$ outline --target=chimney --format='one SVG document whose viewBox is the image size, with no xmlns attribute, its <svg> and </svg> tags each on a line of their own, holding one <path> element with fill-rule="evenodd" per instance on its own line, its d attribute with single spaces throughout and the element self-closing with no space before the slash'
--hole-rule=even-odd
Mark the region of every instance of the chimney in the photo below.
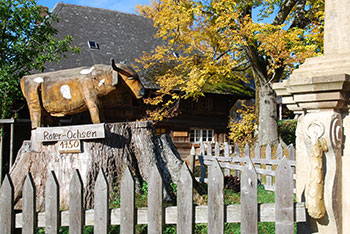
<svg viewBox="0 0 350 234">
<path fill-rule="evenodd" d="M 49 15 L 49 8 L 45 6 L 39 6 L 40 8 L 40 16 L 41 16 L 43 20 Z M 44 22 L 39 21 L 38 20 L 37 25 L 39 25 Z"/>
</svg>

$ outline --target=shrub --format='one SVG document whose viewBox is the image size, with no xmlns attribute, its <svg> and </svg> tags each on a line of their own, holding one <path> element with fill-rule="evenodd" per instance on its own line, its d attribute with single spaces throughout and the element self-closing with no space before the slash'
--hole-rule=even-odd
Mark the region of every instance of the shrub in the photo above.
<svg viewBox="0 0 350 234">
<path fill-rule="evenodd" d="M 291 144 L 295 145 L 295 141 L 296 137 L 295 133 L 297 124 L 297 120 L 283 120 L 278 122 L 279 132 L 280 137 L 287 145 Z"/>
<path fill-rule="evenodd" d="M 228 175 L 230 176 L 225 176 L 224 179 L 224 185 L 225 189 L 229 189 L 233 190 L 237 193 L 240 192 L 240 181 L 238 177 L 236 176 Z"/>
<path fill-rule="evenodd" d="M 228 126 L 230 130 L 229 137 L 233 142 L 238 143 L 240 147 L 244 147 L 245 143 L 251 144 L 254 140 L 254 134 L 256 122 L 256 115 L 254 110 L 254 106 L 248 106 L 243 103 L 242 104 L 241 108 L 237 110 L 237 114 L 238 113 L 240 117 L 238 120 L 234 120 L 231 118 Z"/>
</svg>

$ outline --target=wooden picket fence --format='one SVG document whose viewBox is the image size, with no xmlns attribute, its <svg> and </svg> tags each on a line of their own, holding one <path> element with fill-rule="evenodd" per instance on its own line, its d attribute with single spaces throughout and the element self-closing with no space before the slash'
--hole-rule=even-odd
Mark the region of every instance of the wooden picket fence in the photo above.
<svg viewBox="0 0 350 234">
<path fill-rule="evenodd" d="M 224 168 L 224 175 L 227 176 L 233 174 L 239 177 L 241 172 L 248 161 L 250 159 L 253 163 L 258 176 L 259 181 L 263 184 L 266 190 L 275 191 L 275 182 L 274 178 L 276 174 L 275 171 L 276 166 L 280 164 L 280 160 L 284 157 L 282 145 L 278 145 L 276 153 L 276 159 L 272 159 L 271 145 L 266 146 L 265 158 L 261 158 L 261 150 L 258 144 L 254 149 L 254 157 L 251 157 L 248 144 L 245 145 L 243 158 L 241 156 L 238 144 L 235 144 L 233 148 L 226 142 L 224 143 L 223 156 L 220 152 L 220 147 L 218 142 L 216 142 L 213 148 L 211 143 L 205 143 L 201 142 L 198 154 L 194 146 L 192 146 L 190 160 L 190 167 L 193 172 L 197 160 L 200 165 L 201 176 L 196 178 L 199 182 L 207 182 L 207 167 L 215 160 L 217 160 L 222 168 Z M 296 180 L 295 169 L 296 164 L 295 157 L 295 150 L 293 145 L 288 145 L 288 155 L 289 159 L 287 161 L 292 168 L 294 181 Z M 294 183 L 294 194 L 295 192 L 295 181 Z M 263 164 L 264 168 L 261 168 Z M 262 180 L 263 176 L 265 180 Z"/>
<path fill-rule="evenodd" d="M 33 234 L 37 227 L 44 227 L 47 234 L 58 233 L 59 226 L 69 226 L 69 233 L 83 233 L 84 225 L 94 225 L 94 233 L 103 234 L 108 233 L 108 225 L 120 225 L 120 234 L 135 233 L 135 224 L 148 224 L 148 233 L 162 233 L 164 224 L 177 224 L 177 233 L 181 234 L 194 233 L 194 224 L 201 223 L 208 223 L 208 234 L 224 234 L 224 223 L 241 223 L 241 232 L 251 234 L 258 233 L 258 222 L 275 222 L 276 234 L 289 234 L 294 233 L 294 222 L 306 222 L 304 203 L 293 203 L 293 172 L 285 158 L 280 161 L 275 173 L 276 179 L 275 204 L 257 204 L 257 174 L 251 161 L 243 168 L 241 176 L 241 204 L 224 205 L 224 176 L 221 168 L 217 160 L 213 160 L 208 170 L 208 206 L 194 206 L 193 201 L 193 177 L 185 162 L 180 170 L 180 179 L 177 185 L 177 206 L 163 207 L 163 182 L 157 167 L 152 167 L 148 183 L 148 207 L 140 208 L 135 208 L 135 183 L 131 171 L 127 167 L 123 173 L 120 186 L 120 208 L 109 209 L 109 194 L 107 181 L 104 172 L 100 171 L 96 180 L 94 194 L 94 209 L 88 210 L 83 210 L 83 185 L 78 169 L 74 172 L 70 184 L 69 211 L 59 211 L 59 186 L 54 172 L 51 172 L 46 183 L 45 200 L 45 212 L 36 213 L 36 198 L 35 187 L 30 172 L 25 181 L 23 191 L 22 211 L 14 213 L 14 189 L 10 178 L 7 174 L 0 189 L 0 233 L 13 234 L 15 228 L 22 229 L 22 233 Z"/>
</svg>

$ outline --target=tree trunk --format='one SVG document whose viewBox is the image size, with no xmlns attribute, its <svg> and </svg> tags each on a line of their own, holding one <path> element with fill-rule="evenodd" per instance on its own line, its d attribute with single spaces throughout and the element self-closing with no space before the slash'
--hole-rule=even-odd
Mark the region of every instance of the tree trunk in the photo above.
<svg viewBox="0 0 350 234">
<path fill-rule="evenodd" d="M 272 88 L 270 83 L 268 83 L 256 88 L 259 89 L 258 95 L 259 114 L 258 119 L 259 117 L 258 124 L 258 141 L 261 146 L 269 144 L 274 144 L 278 142 L 278 134 L 277 115 L 277 111 L 276 94 Z"/>
<path fill-rule="evenodd" d="M 129 123 L 114 123 L 105 125 L 105 139 L 85 141 L 82 141 L 82 146 L 83 152 L 78 154 L 58 154 L 58 143 L 44 144 L 40 146 L 39 152 L 30 152 L 30 142 L 24 142 L 21 149 L 18 154 L 16 161 L 10 172 L 15 188 L 15 199 L 17 208 L 21 208 L 22 189 L 27 172 L 31 172 L 37 189 L 37 204 L 38 210 L 44 210 L 44 195 L 46 179 L 50 171 L 55 171 L 60 187 L 60 206 L 62 210 L 68 208 L 69 200 L 68 201 L 69 184 L 72 176 L 75 169 L 79 169 L 84 185 L 84 203 L 86 208 L 93 207 L 93 202 L 94 186 L 96 178 L 100 169 L 103 170 L 108 180 L 110 191 L 115 191 L 115 187 L 121 179 L 122 171 L 125 166 L 129 166 L 132 170 L 137 184 L 141 184 L 142 180 L 148 180 L 151 166 L 157 164 L 163 178 L 168 197 L 174 198 L 171 188 L 170 183 L 178 181 L 178 177 L 179 171 L 183 162 L 180 158 L 174 146 L 171 141 L 170 137 L 166 136 L 158 137 L 154 136 L 154 130 L 152 122 L 133 122 Z"/>
</svg>

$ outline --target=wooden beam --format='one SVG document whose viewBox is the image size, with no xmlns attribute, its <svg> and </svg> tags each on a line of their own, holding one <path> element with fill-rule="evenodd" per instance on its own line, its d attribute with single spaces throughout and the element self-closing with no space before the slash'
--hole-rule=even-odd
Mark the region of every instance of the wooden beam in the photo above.
<svg viewBox="0 0 350 234">
<path fill-rule="evenodd" d="M 275 222 L 275 203 L 267 203 L 263 204 L 258 204 L 258 218 L 259 222 Z M 241 221 L 240 204 L 234 204 L 232 205 L 226 205 L 224 210 L 225 214 L 225 222 L 230 223 L 240 223 Z M 208 223 L 208 206 L 195 206 L 194 210 L 195 216 L 195 223 Z M 165 224 L 177 224 L 177 206 L 165 207 Z M 306 222 L 306 212 L 304 203 L 294 203 L 295 222 Z M 148 216 L 147 217 L 148 210 L 146 206 L 141 208 L 137 208 L 137 224 L 147 224 Z M 120 208 L 115 208 L 111 210 L 110 218 L 111 216 L 111 225 L 120 225 L 120 217 L 121 213 Z M 94 210 L 92 209 L 85 212 L 85 226 L 90 226 L 94 225 Z M 61 226 L 69 226 L 69 211 L 61 211 Z M 45 212 L 38 213 L 38 227 L 45 227 Z M 16 213 L 16 228 L 22 228 L 22 213 Z"/>
</svg>

